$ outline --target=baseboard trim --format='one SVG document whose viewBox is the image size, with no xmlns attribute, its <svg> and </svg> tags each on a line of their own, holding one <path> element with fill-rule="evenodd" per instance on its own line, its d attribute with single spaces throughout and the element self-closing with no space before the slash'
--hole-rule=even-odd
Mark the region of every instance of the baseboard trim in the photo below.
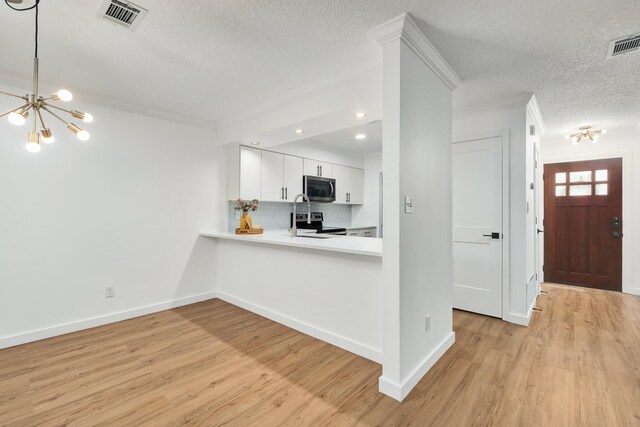
<svg viewBox="0 0 640 427">
<path fill-rule="evenodd" d="M 379 391 L 401 402 L 433 366 L 455 342 L 455 333 L 451 332 L 439 343 L 437 347 L 420 362 L 401 384 L 399 384 L 382 376 L 379 379 Z"/>
<path fill-rule="evenodd" d="M 528 326 L 533 312 L 534 304 L 529 308 L 527 316 L 518 314 L 510 313 L 503 315 L 503 320 L 512 323 L 517 324 L 523 326 Z"/>
<path fill-rule="evenodd" d="M 382 363 L 382 354 L 381 350 L 314 326 L 299 320 L 245 300 L 234 296 L 224 292 L 218 291 L 217 298 L 286 326 L 313 337 L 331 344 L 375 362 Z"/>
<path fill-rule="evenodd" d="M 216 292 L 214 291 L 200 294 L 127 310 L 77 321 L 5 337 L 0 338 L 0 349 L 11 347 L 61 335 L 133 318 L 178 307 L 216 298 Z"/>
<path fill-rule="evenodd" d="M 633 295 L 640 296 L 640 288 L 630 288 L 627 293 Z"/>
</svg>

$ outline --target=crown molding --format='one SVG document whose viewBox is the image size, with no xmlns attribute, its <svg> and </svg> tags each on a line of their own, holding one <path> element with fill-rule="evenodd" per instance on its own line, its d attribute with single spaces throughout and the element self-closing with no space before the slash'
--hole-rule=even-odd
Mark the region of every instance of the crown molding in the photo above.
<svg viewBox="0 0 640 427">
<path fill-rule="evenodd" d="M 529 94 L 519 95 L 511 97 L 474 104 L 461 107 L 456 107 L 454 101 L 454 115 L 459 116 L 464 116 L 478 114 L 498 110 L 508 110 L 520 108 L 526 108 L 531 99 L 534 94 L 528 93 Z"/>
<path fill-rule="evenodd" d="M 437 50 L 420 29 L 409 13 L 404 13 L 368 31 L 369 36 L 383 46 L 396 40 L 402 40 L 440 79 L 443 83 L 453 90 L 461 84 L 462 80 Z"/>
<path fill-rule="evenodd" d="M 540 136 L 544 136 L 546 134 L 547 130 L 546 126 L 543 119 L 535 94 L 531 96 L 529 101 L 526 106 L 527 110 L 531 115 L 538 130 Z"/>
</svg>

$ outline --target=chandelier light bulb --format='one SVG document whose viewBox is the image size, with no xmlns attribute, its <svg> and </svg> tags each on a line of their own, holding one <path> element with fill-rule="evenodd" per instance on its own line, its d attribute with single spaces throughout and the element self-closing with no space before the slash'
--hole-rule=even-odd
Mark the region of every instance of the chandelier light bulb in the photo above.
<svg viewBox="0 0 640 427">
<path fill-rule="evenodd" d="M 30 152 L 31 153 L 37 153 L 41 151 L 41 148 L 39 144 L 38 143 L 30 142 L 26 144 L 26 150 Z"/>
<path fill-rule="evenodd" d="M 607 130 L 606 129 L 602 129 L 601 132 L 601 134 L 606 134 L 607 132 Z"/>
<path fill-rule="evenodd" d="M 90 133 L 84 130 L 80 130 L 77 134 L 77 138 L 81 141 L 88 141 L 90 138 Z"/>
<path fill-rule="evenodd" d="M 50 144 L 56 141 L 55 140 L 55 139 L 51 132 L 49 128 L 43 128 L 42 131 L 42 142 L 47 143 L 45 144 Z"/>
<path fill-rule="evenodd" d="M 85 116 L 83 120 L 86 123 L 92 123 L 94 119 L 92 115 L 88 113 L 85 113 Z"/>
<path fill-rule="evenodd" d="M 30 131 L 28 135 L 28 140 L 25 149 L 31 153 L 36 153 L 40 152 L 41 148 L 39 142 L 39 133 Z"/>
<path fill-rule="evenodd" d="M 10 123 L 16 126 L 20 126 L 24 125 L 28 116 L 28 111 L 24 111 L 20 113 L 13 112 L 9 114 L 8 119 Z"/>
<path fill-rule="evenodd" d="M 52 96 L 53 100 L 58 101 L 68 102 L 72 100 L 73 96 L 71 92 L 65 89 L 61 89 L 54 94 Z"/>
</svg>

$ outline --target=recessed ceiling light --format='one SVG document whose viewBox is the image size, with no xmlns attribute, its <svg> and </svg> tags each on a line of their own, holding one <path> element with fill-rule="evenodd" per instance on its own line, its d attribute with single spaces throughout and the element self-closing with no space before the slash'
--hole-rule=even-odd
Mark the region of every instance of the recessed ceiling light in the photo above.
<svg viewBox="0 0 640 427">
<path fill-rule="evenodd" d="M 257 141 L 254 141 L 250 143 L 255 146 L 259 146 L 260 144 L 261 143 Z"/>
<path fill-rule="evenodd" d="M 361 119 L 365 117 L 366 117 L 366 113 L 362 112 L 357 112 L 355 115 L 357 119 Z"/>
<path fill-rule="evenodd" d="M 297 134 L 302 134 L 304 131 L 301 129 L 296 129 L 295 132 Z"/>
<path fill-rule="evenodd" d="M 362 140 L 366 139 L 366 135 L 364 134 L 356 134 L 355 137 L 356 140 Z"/>
</svg>

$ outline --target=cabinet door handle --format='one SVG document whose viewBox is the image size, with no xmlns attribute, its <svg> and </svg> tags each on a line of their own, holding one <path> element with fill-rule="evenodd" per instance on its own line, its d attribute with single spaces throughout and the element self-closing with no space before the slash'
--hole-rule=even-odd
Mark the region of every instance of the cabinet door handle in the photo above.
<svg viewBox="0 0 640 427">
<path fill-rule="evenodd" d="M 284 187 L 281 187 L 281 199 L 284 200 Z"/>
<path fill-rule="evenodd" d="M 288 200 L 288 187 L 285 187 L 285 200 Z"/>
<path fill-rule="evenodd" d="M 321 166 L 317 165 L 317 176 L 320 176 L 320 167 Z"/>
</svg>

